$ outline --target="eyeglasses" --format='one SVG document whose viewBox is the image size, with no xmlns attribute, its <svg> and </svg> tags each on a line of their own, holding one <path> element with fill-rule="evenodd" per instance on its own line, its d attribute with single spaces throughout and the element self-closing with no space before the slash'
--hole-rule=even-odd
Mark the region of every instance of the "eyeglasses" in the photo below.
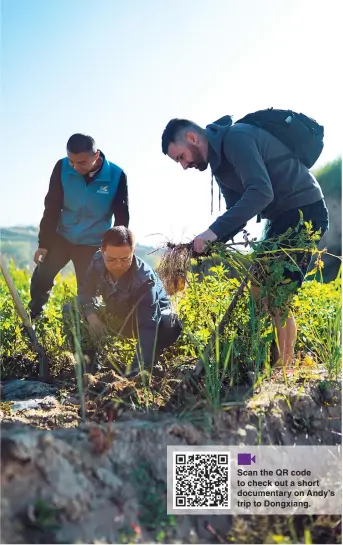
<svg viewBox="0 0 343 545">
<path fill-rule="evenodd" d="M 107 258 L 104 254 L 104 260 L 109 264 L 118 262 L 119 263 L 124 264 L 128 263 L 132 260 L 132 256 L 124 257 L 126 258 Z"/>
</svg>

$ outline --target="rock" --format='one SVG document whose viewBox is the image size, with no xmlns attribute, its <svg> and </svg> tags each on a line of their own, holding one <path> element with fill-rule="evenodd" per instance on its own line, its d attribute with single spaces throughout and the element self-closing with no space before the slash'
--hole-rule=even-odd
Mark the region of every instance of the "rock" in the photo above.
<svg viewBox="0 0 343 545">
<path fill-rule="evenodd" d="M 25 461 L 34 460 L 37 454 L 37 448 L 38 436 L 34 434 L 27 433 L 25 429 L 18 429 L 18 432 L 14 427 L 14 433 L 10 434 L 5 442 L 5 446 L 7 447 L 7 458 L 11 457 L 16 460 Z"/>
<path fill-rule="evenodd" d="M 124 482 L 118 477 L 113 473 L 102 467 L 100 467 L 95 469 L 95 474 L 104 485 L 110 487 L 115 493 L 120 491 L 124 485 Z"/>
<path fill-rule="evenodd" d="M 173 424 L 169 430 L 169 434 L 177 437 L 182 438 L 190 445 L 194 445 L 199 444 L 202 440 L 202 436 L 203 434 L 192 425 L 188 424 Z"/>
<path fill-rule="evenodd" d="M 67 396 L 65 402 L 74 405 L 80 405 L 80 403 L 81 403 L 79 398 L 75 396 Z"/>
<path fill-rule="evenodd" d="M 332 419 L 341 419 L 342 408 L 338 405 L 334 405 L 336 406 L 330 406 L 326 408 L 326 412 L 328 416 L 329 421 Z"/>
<path fill-rule="evenodd" d="M 50 409 L 58 405 L 56 398 L 49 396 L 42 399 L 31 399 L 20 401 L 12 402 L 11 407 L 12 411 L 20 411 L 34 409 Z"/>
<path fill-rule="evenodd" d="M 323 400 L 328 403 L 333 404 L 338 403 L 336 404 L 341 404 L 341 400 L 342 394 L 341 384 L 336 381 L 324 381 L 319 384 L 319 388 L 320 394 Z"/>
<path fill-rule="evenodd" d="M 53 385 L 38 381 L 20 380 L 12 380 L 10 381 L 5 381 L 2 383 L 3 389 L 3 397 L 4 401 L 15 401 L 32 399 L 39 398 L 43 398 L 52 395 L 57 392 L 57 388 Z"/>
<path fill-rule="evenodd" d="M 317 417 L 319 418 L 314 418 L 311 423 L 313 428 L 317 429 L 318 430 L 324 429 L 325 425 L 325 419 L 323 418 Z"/>
<path fill-rule="evenodd" d="M 307 394 L 298 394 L 296 393 L 291 396 L 290 400 L 293 410 L 306 411 L 310 410 L 311 412 L 317 409 L 317 406 L 314 400 Z"/>
</svg>

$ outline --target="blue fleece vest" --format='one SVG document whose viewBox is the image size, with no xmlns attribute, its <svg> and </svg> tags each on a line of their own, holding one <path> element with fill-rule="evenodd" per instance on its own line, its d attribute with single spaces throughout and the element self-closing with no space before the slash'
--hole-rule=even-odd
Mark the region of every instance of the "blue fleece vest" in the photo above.
<svg viewBox="0 0 343 545">
<path fill-rule="evenodd" d="M 112 226 L 112 203 L 117 191 L 122 170 L 117 166 L 104 158 L 102 169 L 95 178 L 87 184 L 83 176 L 78 173 L 69 165 L 69 161 L 67 157 L 62 160 L 61 180 L 64 194 L 63 208 L 61 212 L 57 232 L 71 243 L 100 247 L 102 236 L 106 230 Z"/>
</svg>

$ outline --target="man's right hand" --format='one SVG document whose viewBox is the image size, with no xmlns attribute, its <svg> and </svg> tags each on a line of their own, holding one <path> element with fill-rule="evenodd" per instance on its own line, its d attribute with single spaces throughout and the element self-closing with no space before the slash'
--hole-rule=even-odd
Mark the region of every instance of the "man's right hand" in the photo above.
<svg viewBox="0 0 343 545">
<path fill-rule="evenodd" d="M 34 256 L 34 261 L 38 266 L 38 263 L 43 262 L 48 252 L 48 250 L 43 248 L 38 248 L 35 253 Z"/>
<path fill-rule="evenodd" d="M 87 320 L 89 325 L 89 329 L 92 336 L 96 338 L 100 338 L 105 335 L 106 335 L 107 331 L 107 328 L 105 324 L 100 320 L 96 314 L 91 314 L 87 316 Z"/>
</svg>

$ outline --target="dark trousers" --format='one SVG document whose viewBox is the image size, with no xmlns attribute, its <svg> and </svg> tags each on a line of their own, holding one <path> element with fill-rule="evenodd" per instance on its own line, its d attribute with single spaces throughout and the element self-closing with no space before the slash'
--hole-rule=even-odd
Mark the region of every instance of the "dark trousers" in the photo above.
<svg viewBox="0 0 343 545">
<path fill-rule="evenodd" d="M 170 348 L 178 339 L 182 332 L 182 326 L 178 316 L 173 313 L 169 314 L 171 315 L 163 316 L 159 324 L 157 338 L 155 354 L 155 364 L 164 350 Z"/>
<path fill-rule="evenodd" d="M 42 311 L 43 307 L 47 302 L 56 276 L 65 266 L 71 260 L 74 266 L 78 286 L 82 282 L 85 274 L 94 254 L 99 249 L 93 246 L 79 245 L 72 244 L 62 237 L 56 234 L 54 243 L 48 252 L 43 262 L 37 265 L 32 275 L 30 289 L 31 299 L 29 306 L 32 318 L 38 316 Z"/>
<path fill-rule="evenodd" d="M 323 199 L 314 203 L 299 207 L 303 214 L 303 220 L 307 222 L 311 221 L 314 231 L 322 230 L 320 236 L 323 237 L 329 227 L 329 219 L 328 210 Z M 289 279 L 293 282 L 297 283 L 298 288 L 300 288 L 310 267 L 312 255 L 308 253 L 302 253 L 298 252 L 289 258 L 282 256 L 283 261 L 286 263 L 288 262 L 293 265 L 298 265 L 298 270 L 291 270 L 285 267 L 283 271 L 283 279 Z M 285 233 L 290 228 L 294 229 L 300 221 L 299 209 L 293 209 L 279 215 L 273 222 L 270 222 L 265 236 L 266 240 L 276 238 Z M 285 243 L 280 243 L 279 248 L 285 247 L 291 253 L 294 236 L 292 233 Z"/>
<path fill-rule="evenodd" d="M 147 353 L 153 356 L 154 361 L 145 362 L 145 365 L 155 365 L 158 361 L 163 351 L 171 347 L 178 339 L 182 332 L 182 325 L 177 315 L 172 312 L 168 313 L 162 313 L 161 319 L 158 325 L 157 338 L 150 339 L 150 344 L 146 345 L 146 339 L 138 334 L 130 324 L 125 328 L 121 329 L 119 325 L 113 329 L 124 338 L 139 338 L 139 342 L 145 347 Z M 63 320 L 68 325 L 71 318 L 72 323 L 76 324 L 82 315 L 82 309 L 77 296 L 73 303 L 66 303 L 63 308 Z M 88 357 L 90 361 L 88 372 L 95 372 L 95 363 L 97 355 L 97 349 L 95 344 L 93 347 L 88 347 L 85 353 Z M 140 369 L 135 356 L 132 367 L 132 372 L 136 372 Z M 69 334 L 72 329 L 68 327 Z M 109 311 L 107 315 L 112 315 Z M 88 322 L 85 318 L 84 323 Z M 155 348 L 153 348 L 155 342 Z"/>
</svg>

